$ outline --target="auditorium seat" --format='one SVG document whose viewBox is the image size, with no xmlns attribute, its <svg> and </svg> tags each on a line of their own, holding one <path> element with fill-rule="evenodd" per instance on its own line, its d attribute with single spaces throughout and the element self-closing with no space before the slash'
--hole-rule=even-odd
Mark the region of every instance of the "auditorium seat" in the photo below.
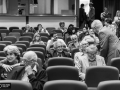
<svg viewBox="0 0 120 90">
<path fill-rule="evenodd" d="M 19 27 L 13 26 L 14 27 L 9 27 L 9 30 L 11 33 L 13 29 L 19 29 Z"/>
<path fill-rule="evenodd" d="M 41 44 L 34 44 L 29 46 L 30 47 L 41 47 L 45 49 L 46 52 L 46 46 Z"/>
<path fill-rule="evenodd" d="M 18 41 L 14 44 L 25 44 L 28 49 L 30 43 L 28 42 L 30 41 Z"/>
<path fill-rule="evenodd" d="M 5 36 L 3 40 L 6 41 L 11 41 L 13 45 L 17 40 L 18 39 L 14 36 L 6 36 L 6 38 Z"/>
<path fill-rule="evenodd" d="M 44 48 L 40 47 L 30 47 L 26 49 L 28 50 L 26 51 L 39 51 L 43 53 L 45 56 L 46 53 Z"/>
<path fill-rule="evenodd" d="M 0 51 L 0 57 L 6 57 L 6 56 L 4 51 Z"/>
<path fill-rule="evenodd" d="M 6 34 L 6 37 L 9 33 L 9 30 L 5 29 L 0 29 L 0 32 L 1 34 L 4 33 Z"/>
<path fill-rule="evenodd" d="M 25 44 L 21 44 L 17 43 L 19 44 L 12 44 L 18 47 L 22 48 L 23 52 L 26 51 L 27 48 Z"/>
<path fill-rule="evenodd" d="M 31 42 L 32 40 L 33 39 L 29 36 L 21 36 L 19 39 L 19 41 L 27 41 Z"/>
<path fill-rule="evenodd" d="M 7 29 L 7 27 L 0 27 L 0 29 Z"/>
<path fill-rule="evenodd" d="M 28 82 L 23 81 L 19 80 L 0 80 L 0 85 L 1 85 L 0 89 L 3 90 L 33 90 L 31 84 Z"/>
<path fill-rule="evenodd" d="M 49 37 L 48 33 L 40 33 L 40 36 L 45 36 L 49 38 Z"/>
<path fill-rule="evenodd" d="M 97 88 L 97 90 L 120 90 L 120 81 L 116 80 L 112 80 L 110 81 L 106 81 L 100 82 Z"/>
<path fill-rule="evenodd" d="M 85 83 L 86 83 L 88 87 L 97 87 L 98 85 L 101 81 L 112 80 L 119 80 L 119 72 L 117 68 L 110 66 L 93 66 L 88 68 L 87 67 L 85 79 Z"/>
<path fill-rule="evenodd" d="M 55 27 L 47 27 L 46 30 L 50 33 L 54 31 L 55 29 Z"/>
<path fill-rule="evenodd" d="M 28 33 L 23 33 L 22 37 L 23 36 L 30 36 L 32 39 L 34 35 L 34 33 L 30 32 L 26 32 Z"/>
<path fill-rule="evenodd" d="M 74 57 L 75 53 L 79 52 L 79 49 L 78 48 L 74 48 L 71 52 L 71 56 L 74 60 Z"/>
<path fill-rule="evenodd" d="M 53 66 L 47 67 L 46 72 L 47 70 L 48 80 L 48 81 L 55 80 L 79 80 L 79 76 L 77 68 L 72 66 L 64 66 L 60 65 L 62 66 Z"/>
<path fill-rule="evenodd" d="M 5 44 L 7 47 L 7 45 L 11 45 L 13 43 L 10 41 L 0 41 L 0 44 Z"/>
<path fill-rule="evenodd" d="M 5 59 L 7 57 L 1 57 L 0 55 L 0 61 Z"/>
<path fill-rule="evenodd" d="M 87 85 L 83 82 L 72 80 L 56 80 L 54 81 L 50 81 L 46 82 L 43 88 L 43 90 L 87 90 Z"/>
<path fill-rule="evenodd" d="M 48 41 L 48 37 L 44 36 L 41 36 L 41 39 L 42 41 L 47 43 Z"/>
<path fill-rule="evenodd" d="M 12 32 L 19 32 L 21 36 L 23 33 L 24 32 L 20 29 L 13 29 Z"/>
<path fill-rule="evenodd" d="M 4 51 L 2 50 L 7 46 L 4 44 L 0 44 L 0 51 Z"/>
<path fill-rule="evenodd" d="M 63 65 L 70 66 L 74 66 L 74 60 L 70 58 L 64 57 L 53 57 L 49 59 L 48 60 L 48 66 L 54 66 Z"/>
<path fill-rule="evenodd" d="M 21 36 L 19 32 L 10 32 L 8 36 L 15 36 L 17 39 L 18 41 L 20 36 Z"/>
</svg>

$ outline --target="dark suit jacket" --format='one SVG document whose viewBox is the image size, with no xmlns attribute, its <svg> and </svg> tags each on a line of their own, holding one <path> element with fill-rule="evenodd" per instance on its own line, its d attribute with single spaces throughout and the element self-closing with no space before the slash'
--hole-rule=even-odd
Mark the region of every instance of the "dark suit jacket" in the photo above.
<svg viewBox="0 0 120 90">
<path fill-rule="evenodd" d="M 89 16 L 89 20 L 93 21 L 95 18 L 95 8 L 93 6 L 91 9 L 90 7 Z"/>
<path fill-rule="evenodd" d="M 43 90 L 43 86 L 44 84 L 47 80 L 47 75 L 45 70 L 41 69 L 38 67 L 37 68 L 37 72 L 34 76 L 34 74 L 32 74 L 28 76 L 29 80 L 30 84 L 31 83 L 33 90 Z M 23 66 L 16 66 L 18 67 L 14 67 L 12 71 L 6 74 L 8 75 L 7 79 L 10 80 L 10 79 L 13 80 L 21 80 L 23 75 L 24 75 L 25 71 L 25 67 Z"/>
<path fill-rule="evenodd" d="M 79 21 L 82 22 L 86 20 L 87 18 L 85 11 L 83 8 L 80 8 L 79 11 Z"/>
</svg>

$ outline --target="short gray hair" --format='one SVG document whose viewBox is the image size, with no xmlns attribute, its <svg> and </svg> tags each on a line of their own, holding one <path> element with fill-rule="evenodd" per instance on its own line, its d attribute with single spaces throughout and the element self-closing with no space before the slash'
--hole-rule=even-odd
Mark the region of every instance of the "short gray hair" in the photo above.
<svg viewBox="0 0 120 90">
<path fill-rule="evenodd" d="M 101 29 L 99 28 L 103 27 L 103 25 L 101 21 L 99 20 L 94 20 L 91 25 L 92 29 L 93 28 Z"/>
<path fill-rule="evenodd" d="M 60 43 L 61 44 L 64 46 L 63 42 L 59 40 L 55 41 L 53 45 L 54 47 L 54 49 L 56 49 L 58 44 Z"/>
<path fill-rule="evenodd" d="M 36 62 L 38 58 L 35 52 L 33 51 L 29 51 L 25 52 L 25 54 L 23 55 L 23 59 L 26 59 L 30 61 L 31 60 L 35 60 Z"/>
</svg>

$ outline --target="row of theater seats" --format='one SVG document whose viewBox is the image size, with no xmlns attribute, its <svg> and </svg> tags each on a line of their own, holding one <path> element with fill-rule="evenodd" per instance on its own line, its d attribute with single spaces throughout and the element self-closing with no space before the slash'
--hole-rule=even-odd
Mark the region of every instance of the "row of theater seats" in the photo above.
<svg viewBox="0 0 120 90">
<path fill-rule="evenodd" d="M 96 89 L 91 89 L 87 88 L 87 85 L 85 83 L 77 81 L 71 80 L 54 80 L 56 81 L 52 81 L 46 82 L 43 88 L 43 90 L 120 90 L 120 81 L 115 80 L 113 81 L 104 81 L 100 83 Z M 0 89 L 2 90 L 6 89 L 4 90 L 32 90 L 32 87 L 30 83 L 22 81 L 14 80 L 1 80 L 0 83 Z"/>
</svg>

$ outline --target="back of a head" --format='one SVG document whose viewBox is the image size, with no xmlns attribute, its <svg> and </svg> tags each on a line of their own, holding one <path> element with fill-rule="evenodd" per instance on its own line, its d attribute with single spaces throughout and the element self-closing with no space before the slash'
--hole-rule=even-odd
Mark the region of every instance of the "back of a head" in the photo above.
<svg viewBox="0 0 120 90">
<path fill-rule="evenodd" d="M 103 26 L 102 22 L 99 20 L 94 20 L 91 25 L 92 29 L 93 28 L 99 29 L 98 30 L 102 28 Z"/>
</svg>

